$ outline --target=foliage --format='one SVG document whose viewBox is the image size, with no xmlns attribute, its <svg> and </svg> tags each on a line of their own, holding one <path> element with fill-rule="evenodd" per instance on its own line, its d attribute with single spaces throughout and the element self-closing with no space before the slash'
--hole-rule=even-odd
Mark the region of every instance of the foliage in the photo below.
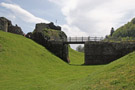
<svg viewBox="0 0 135 90">
<path fill-rule="evenodd" d="M 135 18 L 134 18 L 130 21 L 132 22 L 129 22 L 123 26 L 117 29 L 112 35 L 112 37 L 135 37 Z"/>
<path fill-rule="evenodd" d="M 114 28 L 112 27 L 110 34 L 110 36 L 112 36 L 114 32 Z"/>
<path fill-rule="evenodd" d="M 84 52 L 84 47 L 80 45 L 76 47 L 76 50 L 79 52 Z"/>
<path fill-rule="evenodd" d="M 46 27 L 42 32 L 45 38 L 46 37 L 47 37 L 51 40 L 65 40 L 66 36 L 65 33 L 59 30 L 47 29 Z"/>
<path fill-rule="evenodd" d="M 131 21 L 124 25 L 119 28 L 115 31 L 114 31 L 113 27 L 111 30 L 110 35 L 106 35 L 106 37 L 104 41 L 114 41 L 112 42 L 120 41 L 118 42 L 125 41 L 135 41 L 135 19 L 134 17 Z"/>
</svg>

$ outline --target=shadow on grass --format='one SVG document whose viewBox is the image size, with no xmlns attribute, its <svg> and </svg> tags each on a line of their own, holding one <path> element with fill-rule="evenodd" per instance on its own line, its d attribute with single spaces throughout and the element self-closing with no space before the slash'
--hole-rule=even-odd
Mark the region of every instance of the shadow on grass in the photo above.
<svg viewBox="0 0 135 90">
<path fill-rule="evenodd" d="M 70 64 L 68 65 L 75 66 L 83 66 L 83 64 Z"/>
<path fill-rule="evenodd" d="M 106 64 L 92 64 L 94 65 L 90 64 L 92 65 L 82 64 L 70 64 L 68 65 L 75 66 L 97 66 L 108 65 Z"/>
</svg>

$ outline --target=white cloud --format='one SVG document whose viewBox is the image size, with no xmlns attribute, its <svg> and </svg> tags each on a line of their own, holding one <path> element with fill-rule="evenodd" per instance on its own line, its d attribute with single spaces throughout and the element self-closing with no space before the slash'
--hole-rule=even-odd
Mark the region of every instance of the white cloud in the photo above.
<svg viewBox="0 0 135 90">
<path fill-rule="evenodd" d="M 71 26 L 64 24 L 66 25 L 61 25 L 63 30 L 67 35 L 68 37 L 72 36 L 76 37 L 74 36 L 88 36 L 85 32 L 81 31 L 80 30 L 78 27 L 73 26 L 69 25 Z"/>
<path fill-rule="evenodd" d="M 111 26 L 112 27 L 117 28 L 121 26 L 121 25 L 126 23 L 135 16 L 135 4 L 134 6 L 135 0 L 49 0 L 49 1 L 54 3 L 60 6 L 61 7 L 61 11 L 65 16 L 65 20 L 66 18 L 67 24 L 65 25 L 63 25 L 63 30 L 68 33 L 67 34 L 71 35 L 75 35 L 78 33 L 77 37 L 78 36 L 82 35 L 99 36 L 104 36 L 110 33 Z"/>
<path fill-rule="evenodd" d="M 43 19 L 35 16 L 26 10 L 15 4 L 10 4 L 2 2 L 1 4 L 0 2 L 0 6 L 4 7 L 10 10 L 14 13 L 14 17 L 17 17 L 26 22 L 31 23 L 38 23 L 43 22 L 48 23 L 49 21 Z"/>
</svg>

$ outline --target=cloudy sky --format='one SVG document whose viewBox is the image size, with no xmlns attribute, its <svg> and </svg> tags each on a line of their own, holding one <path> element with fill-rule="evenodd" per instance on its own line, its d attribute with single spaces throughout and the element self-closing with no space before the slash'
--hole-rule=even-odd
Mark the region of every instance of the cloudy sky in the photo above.
<svg viewBox="0 0 135 90">
<path fill-rule="evenodd" d="M 112 26 L 116 29 L 129 21 L 134 17 L 135 17 L 135 0 L 0 0 L 0 16 L 3 16 L 9 19 L 14 23 L 12 24 L 18 24 L 22 29 L 25 33 L 33 31 L 36 23 L 45 22 L 45 23 L 52 22 L 53 22 L 58 25 L 62 26 L 62 30 L 69 36 L 104 36 L 110 33 L 110 30 Z M 57 24 L 56 22 L 57 19 Z"/>
</svg>

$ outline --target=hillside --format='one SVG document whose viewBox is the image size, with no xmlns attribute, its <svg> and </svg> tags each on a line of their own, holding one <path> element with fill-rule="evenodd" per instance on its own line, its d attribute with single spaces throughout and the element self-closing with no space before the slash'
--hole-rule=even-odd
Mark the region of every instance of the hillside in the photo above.
<svg viewBox="0 0 135 90">
<path fill-rule="evenodd" d="M 98 70 L 93 73 L 88 75 L 85 79 L 81 80 L 80 81 L 75 83 L 74 86 L 70 87 L 70 89 L 68 90 L 134 90 L 135 88 L 135 52 L 134 52 L 132 53 L 131 53 L 126 56 L 124 56 L 124 57 L 109 64 L 102 67 Z"/>
<path fill-rule="evenodd" d="M 19 90 L 17 89 L 24 90 L 34 90 L 32 89 L 38 90 L 36 89 L 45 90 L 58 90 L 63 89 L 68 86 L 74 84 L 72 83 L 76 81 L 79 79 L 86 77 L 88 74 L 88 72 L 94 72 L 92 71 L 96 69 L 96 67 L 91 67 L 73 66 L 74 62 L 69 65 L 60 59 L 49 52 L 45 48 L 31 40 L 19 35 L 8 33 L 0 31 L 0 86 L 1 90 Z M 69 54 L 78 54 L 78 53 L 72 50 L 70 51 L 73 51 Z M 78 57 L 82 58 L 84 56 L 80 54 L 79 53 Z M 78 64 L 82 64 L 81 62 Z M 78 59 L 74 60 L 77 61 L 77 60 Z"/>
<path fill-rule="evenodd" d="M 112 35 L 112 37 L 135 37 L 135 19 L 134 17 L 131 21 L 117 29 Z"/>
<path fill-rule="evenodd" d="M 69 51 L 70 58 L 71 62 L 72 63 L 68 64 L 64 62 L 59 58 L 55 56 L 47 50 L 42 46 L 38 44 L 33 41 L 22 36 L 9 33 L 0 31 L 0 89 L 3 90 L 88 90 L 91 88 L 92 90 L 97 89 L 106 90 L 104 89 L 110 90 L 110 88 L 114 90 L 124 89 L 125 90 L 135 89 L 135 52 L 132 53 L 126 56 L 107 65 L 84 66 L 82 65 L 84 60 L 83 59 L 84 56 L 83 53 L 79 53 L 75 51 L 70 48 Z"/>
<path fill-rule="evenodd" d="M 84 53 L 78 52 L 70 48 L 69 49 L 70 62 L 71 66 L 72 64 L 75 65 L 80 65 L 84 64 Z"/>
</svg>

